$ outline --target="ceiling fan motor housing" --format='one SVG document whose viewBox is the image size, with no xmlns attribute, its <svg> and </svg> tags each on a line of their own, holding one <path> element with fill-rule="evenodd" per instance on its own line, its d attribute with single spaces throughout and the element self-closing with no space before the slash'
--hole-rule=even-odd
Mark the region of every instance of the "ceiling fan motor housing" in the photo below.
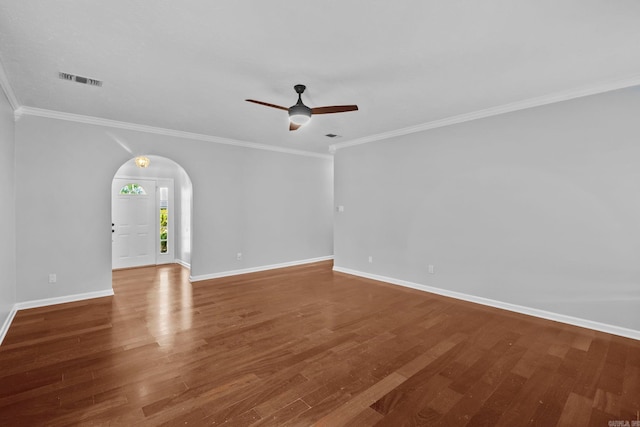
<svg viewBox="0 0 640 427">
<path fill-rule="evenodd" d="M 298 95 L 298 100 L 296 104 L 288 109 L 289 118 L 291 122 L 297 125 L 302 125 L 306 123 L 310 120 L 312 113 L 311 109 L 304 104 L 301 99 L 301 94 L 306 90 L 306 85 L 298 84 L 293 87 Z"/>
</svg>

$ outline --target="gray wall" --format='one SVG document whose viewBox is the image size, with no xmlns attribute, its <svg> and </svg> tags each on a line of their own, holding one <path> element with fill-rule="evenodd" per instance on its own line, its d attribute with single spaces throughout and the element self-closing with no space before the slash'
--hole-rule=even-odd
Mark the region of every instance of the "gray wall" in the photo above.
<svg viewBox="0 0 640 427">
<path fill-rule="evenodd" d="M 338 150 L 335 160 L 335 204 L 345 206 L 345 212 L 335 214 L 335 266 L 359 271 L 627 328 L 640 330 L 640 101 L 640 88 L 631 88 L 418 133 Z M 428 264 L 434 265 L 434 274 L 428 274 Z"/>
<path fill-rule="evenodd" d="M 197 276 L 333 255 L 332 223 L 332 159 L 302 156 L 199 141 L 25 115 L 16 124 L 16 180 L 21 184 L 17 197 L 17 301 L 26 301 L 110 289 L 111 285 L 110 186 L 116 170 L 132 156 L 123 146 L 127 146 L 133 153 L 157 155 L 173 160 L 184 168 L 193 183 L 193 213 L 191 274 Z M 48 273 L 57 272 L 57 284 L 47 284 Z M 245 254 L 242 261 L 235 260 L 237 251 Z"/>
<path fill-rule="evenodd" d="M 174 226 L 178 232 L 176 242 L 176 250 L 174 255 L 176 259 L 181 261 L 186 265 L 191 265 L 191 251 L 192 203 L 193 188 L 192 183 L 188 175 L 181 167 L 176 174 L 174 183 L 175 203 L 177 214 L 176 220 Z"/>
<path fill-rule="evenodd" d="M 0 212 L 0 224 L 2 224 L 2 237 L 0 247 L 0 329 L 8 317 L 16 300 L 16 265 L 15 242 L 15 186 L 14 175 L 15 171 L 14 162 L 14 115 L 13 110 L 4 93 L 0 88 L 0 198 L 2 205 Z"/>
</svg>

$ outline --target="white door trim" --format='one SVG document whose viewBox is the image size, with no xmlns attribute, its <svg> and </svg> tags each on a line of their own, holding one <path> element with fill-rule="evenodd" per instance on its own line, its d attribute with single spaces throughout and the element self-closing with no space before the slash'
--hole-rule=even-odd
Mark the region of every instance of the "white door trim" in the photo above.
<svg viewBox="0 0 640 427">
<path fill-rule="evenodd" d="M 175 189 L 174 178 L 162 178 L 155 176 L 148 177 L 129 175 L 115 175 L 112 180 L 112 184 L 117 179 L 136 181 L 155 181 L 155 205 L 156 207 L 154 217 L 155 227 L 156 233 L 154 233 L 155 239 L 155 265 L 172 263 L 176 263 L 175 254 L 176 237 L 175 220 L 177 208 L 174 195 Z M 159 219 L 160 204 L 159 187 L 169 187 L 169 204 L 168 227 L 168 251 L 165 255 L 160 253 L 160 245 L 159 232 L 160 228 Z M 111 200 L 113 210 L 113 199 L 114 195 L 112 189 Z M 112 260 L 112 269 L 113 267 L 113 258 Z"/>
</svg>

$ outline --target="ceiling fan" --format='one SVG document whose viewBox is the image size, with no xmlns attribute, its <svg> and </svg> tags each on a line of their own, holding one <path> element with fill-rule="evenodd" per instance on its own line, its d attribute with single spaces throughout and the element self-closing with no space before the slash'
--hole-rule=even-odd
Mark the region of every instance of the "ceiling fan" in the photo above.
<svg viewBox="0 0 640 427">
<path fill-rule="evenodd" d="M 298 84 L 293 87 L 298 95 L 298 100 L 296 104 L 288 108 L 273 104 L 246 98 L 246 101 L 270 107 L 288 111 L 290 123 L 289 126 L 289 130 L 292 131 L 296 130 L 308 122 L 309 122 L 313 114 L 322 114 L 337 113 L 353 111 L 357 111 L 358 109 L 357 105 L 351 105 L 329 106 L 312 108 L 308 107 L 302 102 L 301 97 L 307 86 L 300 84 Z"/>
</svg>

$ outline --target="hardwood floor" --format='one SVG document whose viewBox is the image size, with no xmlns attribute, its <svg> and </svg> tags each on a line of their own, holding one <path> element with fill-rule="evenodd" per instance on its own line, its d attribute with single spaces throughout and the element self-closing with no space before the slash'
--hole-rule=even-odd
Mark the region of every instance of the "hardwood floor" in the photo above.
<svg viewBox="0 0 640 427">
<path fill-rule="evenodd" d="M 114 271 L 115 296 L 23 311 L 19 311 L 0 349 L 0 426 L 128 425 L 153 425 L 308 426 L 394 426 L 415 425 L 444 426 L 608 426 L 610 421 L 637 421 L 640 408 L 640 342 L 333 272 L 329 261 L 315 264 L 189 284 L 187 271 L 176 265 Z"/>
</svg>

